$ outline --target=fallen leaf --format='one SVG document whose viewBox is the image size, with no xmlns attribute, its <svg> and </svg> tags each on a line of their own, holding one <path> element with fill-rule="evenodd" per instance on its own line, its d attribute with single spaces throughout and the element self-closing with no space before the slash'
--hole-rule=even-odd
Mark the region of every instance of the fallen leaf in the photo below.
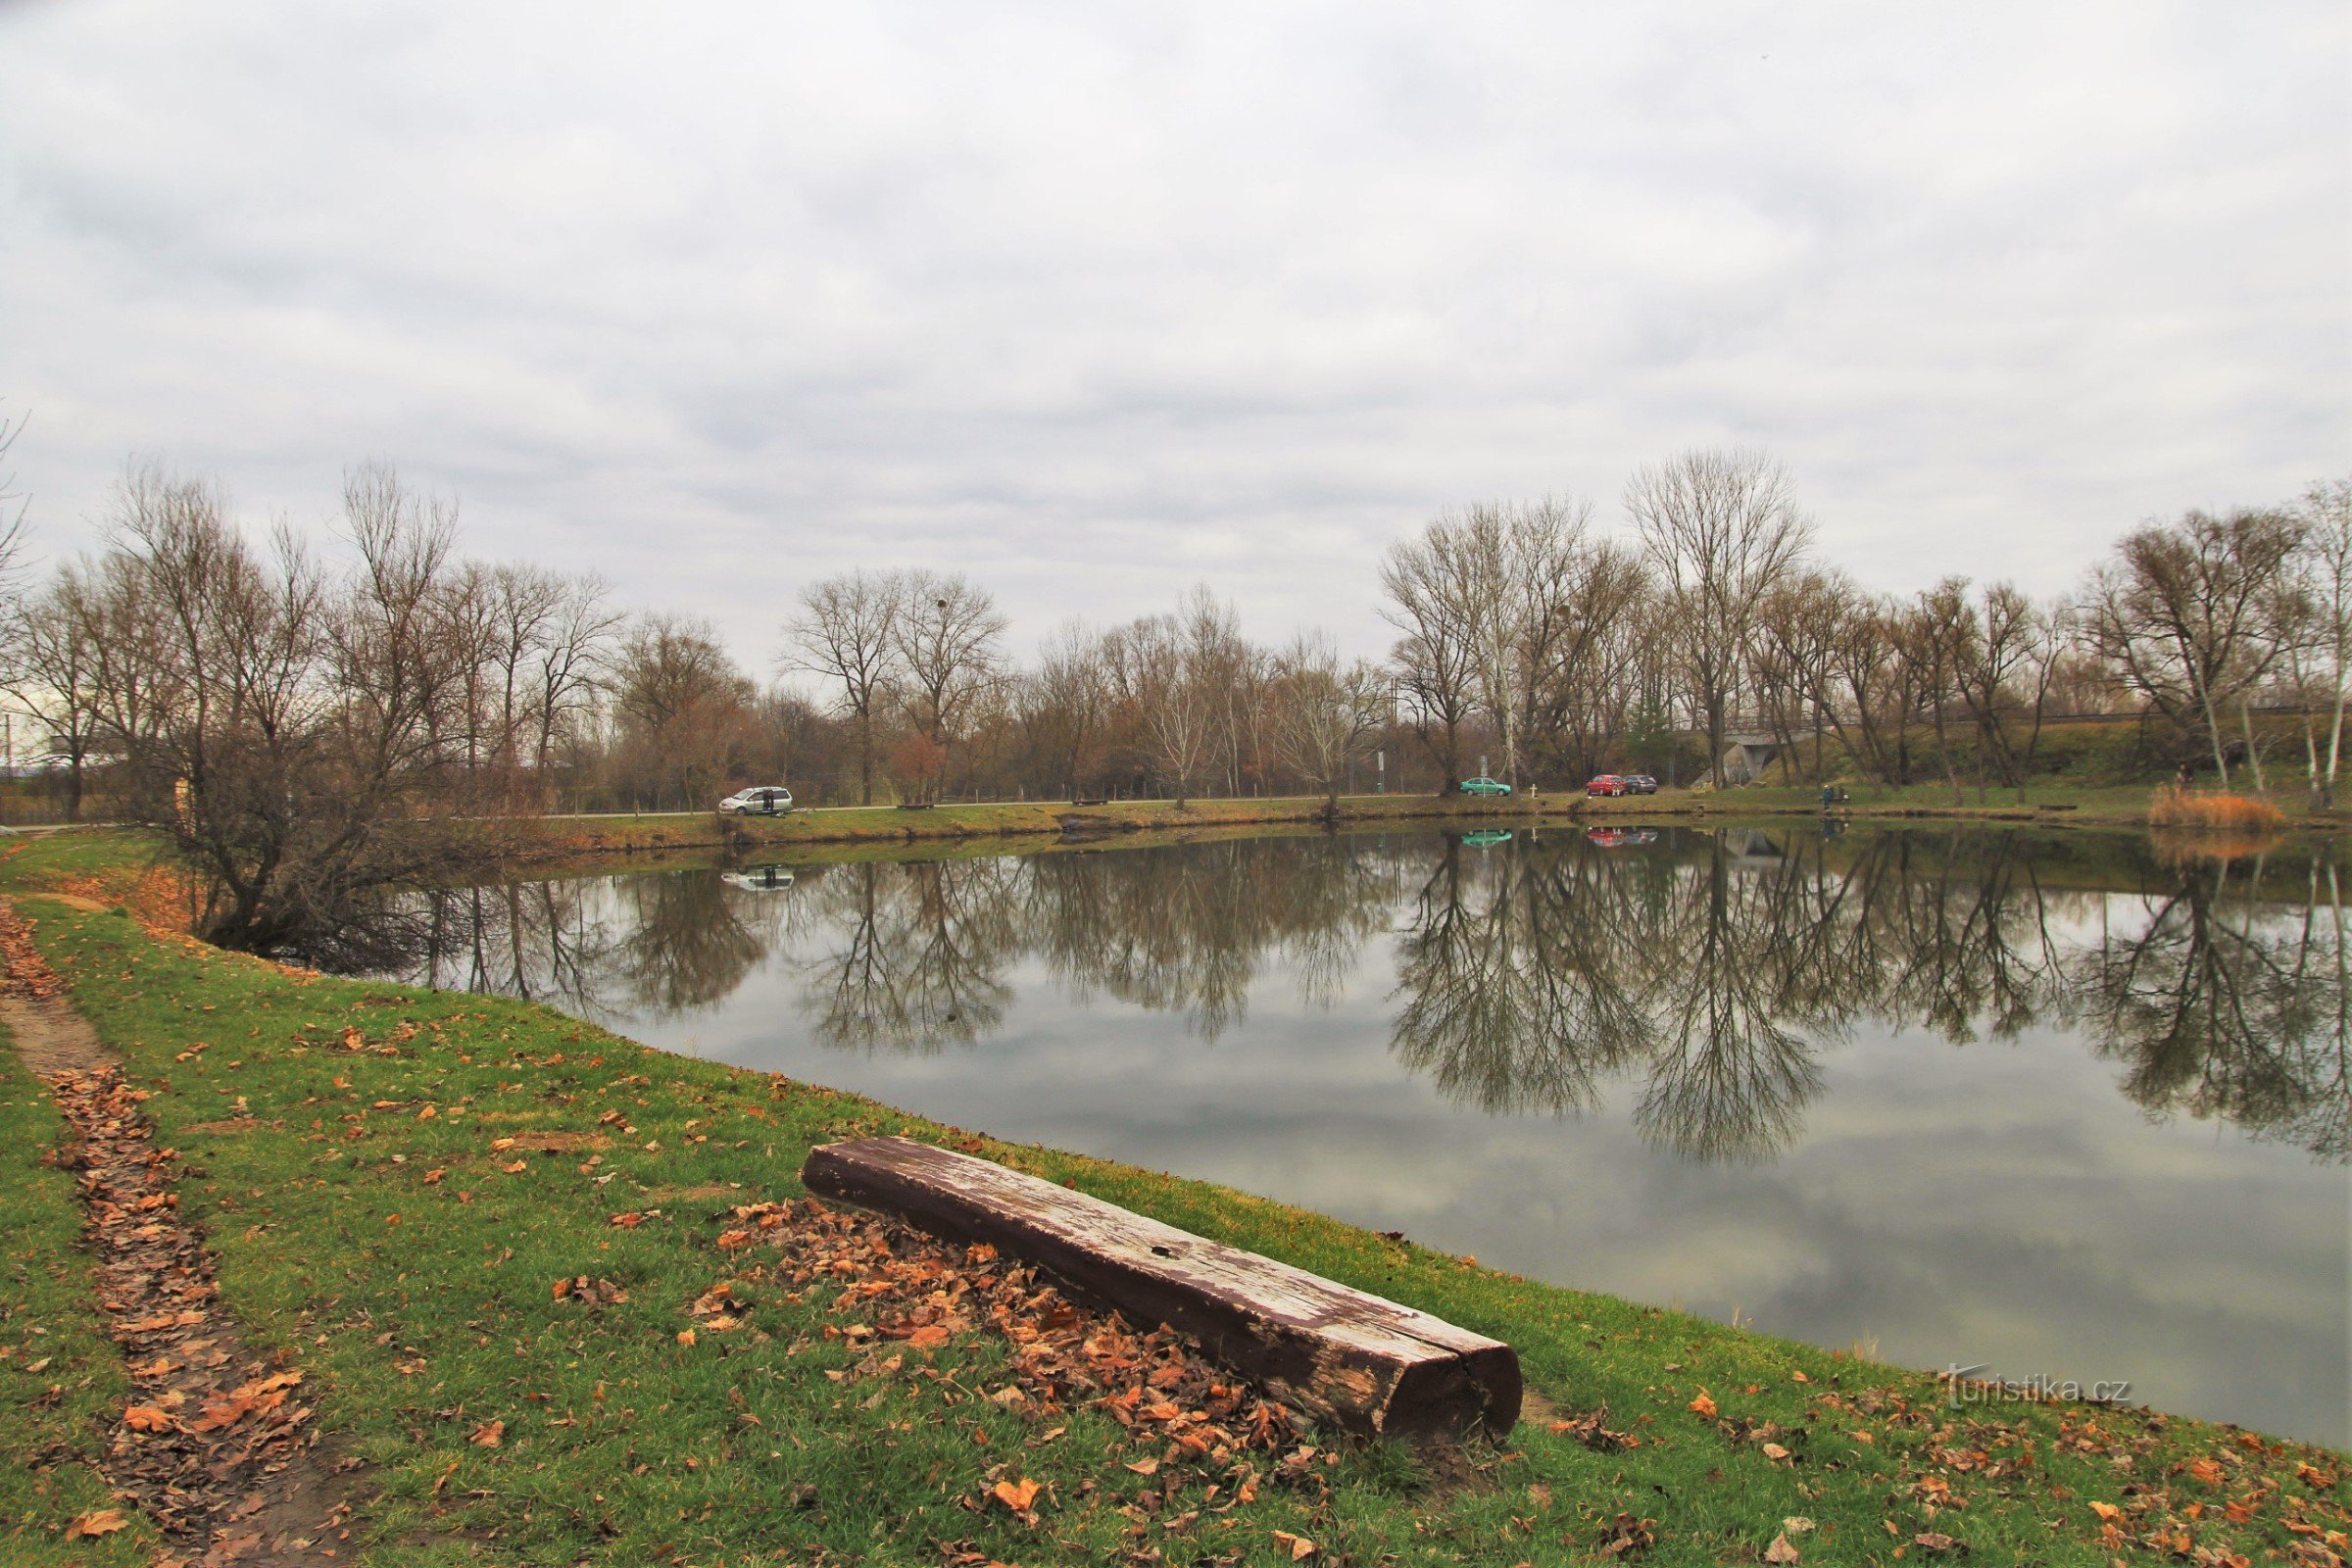
<svg viewBox="0 0 2352 1568">
<path fill-rule="evenodd" d="M 2095 1515 L 2103 1521 L 2111 1522 L 2119 1518 L 2122 1510 L 2116 1505 L 2101 1501 L 2089 1501 L 2088 1505 Z"/>
<path fill-rule="evenodd" d="M 677 1332 L 676 1337 L 677 1343 L 684 1347 L 691 1348 L 697 1344 L 697 1333 L 692 1327 Z"/>
<path fill-rule="evenodd" d="M 1125 1464 L 1125 1468 L 1137 1474 L 1148 1477 L 1155 1474 L 1159 1467 L 1158 1459 L 1148 1458 L 1144 1460 Z"/>
<path fill-rule="evenodd" d="M 96 1539 L 127 1528 L 127 1517 L 120 1510 L 110 1508 L 88 1511 L 78 1516 L 70 1523 L 66 1532 L 68 1539 Z"/>
<path fill-rule="evenodd" d="M 1765 1443 L 1762 1446 L 1762 1451 L 1769 1460 L 1777 1461 L 1789 1458 L 1789 1450 L 1783 1446 L 1776 1443 Z"/>
<path fill-rule="evenodd" d="M 938 1325 L 924 1325 L 917 1328 L 908 1335 L 906 1343 L 912 1349 L 929 1351 L 947 1344 L 952 1336 L 947 1329 Z"/>
<path fill-rule="evenodd" d="M 1033 1480 L 1024 1479 L 1018 1482 L 999 1481 L 992 1490 L 992 1494 L 1015 1513 L 1029 1511 L 1041 1488 L 1041 1484 Z"/>
<path fill-rule="evenodd" d="M 1771 1564 L 1794 1564 L 1800 1560 L 1800 1553 L 1784 1533 L 1776 1536 L 1763 1554 L 1764 1562 Z"/>
<path fill-rule="evenodd" d="M 123 1419 L 125 1425 L 134 1431 L 149 1432 L 170 1431 L 173 1423 L 169 1413 L 157 1406 L 132 1406 L 126 1410 Z"/>
<path fill-rule="evenodd" d="M 1943 1552 L 1952 1549 L 1956 1544 L 1954 1538 L 1940 1533 L 1927 1532 L 1914 1536 L 1914 1543 L 1928 1552 Z"/>
<path fill-rule="evenodd" d="M 506 1426 L 503 1420 L 495 1419 L 482 1424 L 475 1429 L 469 1440 L 472 1445 L 488 1447 L 498 1447 L 503 1446 L 503 1436 Z"/>
<path fill-rule="evenodd" d="M 1286 1548 L 1294 1562 L 1302 1561 L 1316 1553 L 1319 1548 L 1310 1539 L 1286 1532 L 1276 1531 L 1271 1534 L 1277 1545 Z"/>
<path fill-rule="evenodd" d="M 1716 1403 L 1702 1387 L 1696 1396 L 1686 1407 L 1703 1419 L 1713 1420 L 1718 1414 L 1718 1407 Z"/>
</svg>

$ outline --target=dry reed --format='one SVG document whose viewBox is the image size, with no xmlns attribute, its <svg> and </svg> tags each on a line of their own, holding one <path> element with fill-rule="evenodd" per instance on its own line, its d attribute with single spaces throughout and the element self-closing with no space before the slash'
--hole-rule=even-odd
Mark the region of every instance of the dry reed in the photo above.
<svg viewBox="0 0 2352 1568">
<path fill-rule="evenodd" d="M 2221 830 L 2242 833 L 2273 831 L 2285 826 L 2286 814 L 2271 801 L 2237 794 L 2192 792 L 2170 784 L 2156 792 L 2149 810 L 2149 822 L 2156 827 Z"/>
</svg>

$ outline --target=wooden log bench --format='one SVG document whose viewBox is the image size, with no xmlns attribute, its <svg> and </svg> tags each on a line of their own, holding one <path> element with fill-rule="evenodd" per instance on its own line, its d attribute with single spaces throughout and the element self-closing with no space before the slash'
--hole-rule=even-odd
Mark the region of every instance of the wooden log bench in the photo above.
<svg viewBox="0 0 2352 1568">
<path fill-rule="evenodd" d="M 1073 1291 L 1145 1325 L 1167 1324 L 1198 1339 L 1219 1362 L 1319 1421 L 1355 1434 L 1451 1439 L 1481 1429 L 1499 1438 L 1518 1420 L 1523 1383 L 1513 1348 L 1416 1310 L 1249 1251 L 1203 1238 L 998 1164 L 894 1136 L 820 1146 L 811 1152 L 801 1174 L 810 1192 L 904 1217 L 922 1229 L 969 1243 L 985 1242 L 1041 1266 Z"/>
</svg>

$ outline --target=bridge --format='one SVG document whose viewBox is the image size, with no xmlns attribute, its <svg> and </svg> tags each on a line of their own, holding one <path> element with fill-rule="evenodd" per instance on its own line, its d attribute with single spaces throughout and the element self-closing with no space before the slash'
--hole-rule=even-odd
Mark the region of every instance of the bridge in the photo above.
<svg viewBox="0 0 2352 1568">
<path fill-rule="evenodd" d="M 1743 783 L 1760 775 L 1779 754 L 1782 741 L 1768 732 L 1749 731 L 1745 732 L 1727 732 L 1721 768 L 1728 783 Z"/>
</svg>

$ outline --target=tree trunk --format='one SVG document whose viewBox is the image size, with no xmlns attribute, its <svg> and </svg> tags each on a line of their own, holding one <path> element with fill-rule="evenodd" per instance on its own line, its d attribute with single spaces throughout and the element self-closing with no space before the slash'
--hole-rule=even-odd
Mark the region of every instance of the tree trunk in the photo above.
<svg viewBox="0 0 2352 1568">
<path fill-rule="evenodd" d="M 2264 776 L 2255 736 L 2251 725 L 2250 710 L 2247 701 L 2241 698 L 2240 705 L 2241 726 L 2248 750 L 2248 764 L 2252 772 L 2257 793 L 2267 793 L 2267 783 Z"/>
</svg>

